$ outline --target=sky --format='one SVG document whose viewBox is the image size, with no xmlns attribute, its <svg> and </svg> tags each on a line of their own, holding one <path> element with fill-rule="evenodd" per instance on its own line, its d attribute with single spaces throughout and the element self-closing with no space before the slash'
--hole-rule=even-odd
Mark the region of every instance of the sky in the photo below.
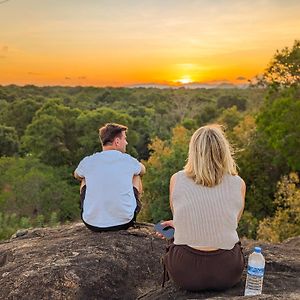
<svg viewBox="0 0 300 300">
<path fill-rule="evenodd" d="M 277 49 L 292 46 L 295 39 L 300 39 L 300 0 L 294 0 L 156 0 L 0 0 L 0 85 L 14 84 L 23 85 L 28 84 L 43 85 L 124 86 L 148 83 L 167 84 L 187 83 L 191 82 L 208 83 L 220 82 L 243 83 L 264 71 Z"/>
</svg>

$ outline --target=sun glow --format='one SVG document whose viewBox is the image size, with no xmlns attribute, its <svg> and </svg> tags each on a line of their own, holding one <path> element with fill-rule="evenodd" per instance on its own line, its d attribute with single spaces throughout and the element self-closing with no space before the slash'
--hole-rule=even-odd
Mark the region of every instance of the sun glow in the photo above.
<svg viewBox="0 0 300 300">
<path fill-rule="evenodd" d="M 227 1 L 188 1 L 172 0 L 172 7 L 165 1 L 139 1 L 140 5 L 136 5 L 137 1 L 123 0 L 116 10 L 115 1 L 60 1 L 59 10 L 52 0 L 36 1 L 14 1 L 0 0 L 0 28 L 8 28 L 0 31 L 0 85 L 16 84 L 21 85 L 33 84 L 44 86 L 50 85 L 116 87 L 142 85 L 155 85 L 181 87 L 196 87 L 202 84 L 225 82 L 240 84 L 262 73 L 275 50 L 292 45 L 294 38 L 299 36 L 300 20 L 299 16 L 300 1 L 233 1 L 229 11 Z M 245 12 L 251 17 L 245 17 Z"/>
<path fill-rule="evenodd" d="M 177 80 L 178 83 L 183 84 L 188 84 L 192 82 L 193 82 L 193 81 L 190 76 L 185 76 Z"/>
</svg>

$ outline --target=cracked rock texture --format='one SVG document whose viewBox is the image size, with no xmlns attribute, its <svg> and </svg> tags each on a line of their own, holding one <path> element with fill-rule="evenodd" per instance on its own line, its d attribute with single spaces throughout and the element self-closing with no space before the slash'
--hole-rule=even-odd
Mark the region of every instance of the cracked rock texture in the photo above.
<svg viewBox="0 0 300 300">
<path fill-rule="evenodd" d="M 126 231 L 95 233 L 90 231 L 80 223 L 53 228 L 38 228 L 18 233 L 8 241 L 0 242 L 0 299 L 125 299 L 300 299 L 300 237 L 290 239 L 280 244 L 261 243 L 257 241 L 243 240 L 244 253 L 247 257 L 254 246 L 261 245 L 266 261 L 266 271 L 264 279 L 263 295 L 252 297 L 243 297 L 244 286 L 246 277 L 245 270 L 241 282 L 233 288 L 223 292 L 211 292 L 191 293 L 179 289 L 172 282 L 168 282 L 164 288 L 160 287 L 162 272 L 160 258 L 165 250 L 165 241 L 155 237 L 151 224 L 138 224 L 133 228 Z"/>
</svg>

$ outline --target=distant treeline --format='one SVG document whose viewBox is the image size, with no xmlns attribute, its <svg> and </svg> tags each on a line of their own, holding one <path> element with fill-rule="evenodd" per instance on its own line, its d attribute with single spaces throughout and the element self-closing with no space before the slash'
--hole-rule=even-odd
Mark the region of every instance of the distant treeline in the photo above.
<svg viewBox="0 0 300 300">
<path fill-rule="evenodd" d="M 205 124 L 215 122 L 224 125 L 228 137 L 236 149 L 236 157 L 241 175 L 247 183 L 246 211 L 240 225 L 240 233 L 249 237 L 260 237 L 271 240 L 281 240 L 287 236 L 275 230 L 279 224 L 291 224 L 291 219 L 296 220 L 295 226 L 289 227 L 288 235 L 299 234 L 299 194 L 297 173 L 300 169 L 300 116 L 299 77 L 284 74 L 285 82 L 272 78 L 272 70 L 267 69 L 264 75 L 255 86 L 244 89 L 183 89 L 67 87 L 0 86 L 0 238 L 8 238 L 17 228 L 35 226 L 53 225 L 74 220 L 79 217 L 78 196 L 78 184 L 72 177 L 72 172 L 82 157 L 101 150 L 98 135 L 98 128 L 107 122 L 116 122 L 128 126 L 128 152 L 145 163 L 148 171 L 144 178 L 144 208 L 140 219 L 153 222 L 171 216 L 168 204 L 168 185 L 171 174 L 182 168 L 186 159 L 189 138 L 195 129 Z M 294 57 L 299 51 L 299 44 L 296 40 L 293 49 L 282 50 L 281 58 L 273 59 L 274 64 L 281 64 L 280 59 Z"/>
</svg>

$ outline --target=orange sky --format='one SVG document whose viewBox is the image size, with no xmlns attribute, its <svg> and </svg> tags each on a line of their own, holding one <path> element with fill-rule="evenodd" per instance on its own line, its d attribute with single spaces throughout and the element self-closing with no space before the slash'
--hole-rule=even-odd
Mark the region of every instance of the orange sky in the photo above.
<svg viewBox="0 0 300 300">
<path fill-rule="evenodd" d="M 0 84 L 72 85 L 121 86 L 133 84 L 150 83 L 201 82 L 226 81 L 242 83 L 262 72 L 277 49 L 293 45 L 294 40 L 300 38 L 300 0 L 255 0 L 251 1 L 235 0 L 220 0 L 214 1 L 198 0 L 154 0 L 150 1 L 136 0 L 11 0 L 4 2 L 0 0 Z"/>
</svg>

